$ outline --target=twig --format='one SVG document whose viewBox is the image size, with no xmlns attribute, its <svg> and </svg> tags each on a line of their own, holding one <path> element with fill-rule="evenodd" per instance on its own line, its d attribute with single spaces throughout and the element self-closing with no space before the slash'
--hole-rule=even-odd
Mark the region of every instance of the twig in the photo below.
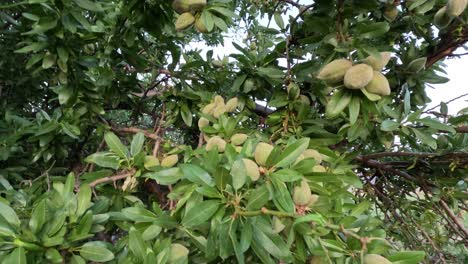
<svg viewBox="0 0 468 264">
<path fill-rule="evenodd" d="M 414 177 L 405 172 L 396 169 L 390 166 L 382 164 L 376 160 L 368 159 L 361 157 L 356 157 L 356 160 L 361 162 L 365 164 L 370 167 L 379 169 L 401 176 L 406 179 L 413 182 L 418 182 L 418 180 Z"/>
<path fill-rule="evenodd" d="M 162 125 L 164 122 L 166 112 L 165 103 L 164 105 L 163 103 L 162 108 L 161 116 L 158 122 L 158 126 L 154 134 L 157 138 L 153 149 L 153 156 L 156 157 L 157 157 L 159 150 L 160 145 L 162 140 L 162 137 L 160 136 L 162 129 Z"/>
<path fill-rule="evenodd" d="M 449 100 L 450 101 L 445 102 L 445 104 L 448 104 L 463 97 L 468 96 L 468 93 L 464 93 L 466 94 L 463 94 L 454 98 Z M 433 110 L 439 107 L 442 104 L 439 104 L 423 112 L 424 113 L 428 113 Z"/>
<path fill-rule="evenodd" d="M 133 169 L 125 173 L 113 175 L 114 176 L 109 176 L 95 180 L 88 185 L 92 188 L 94 188 L 96 185 L 112 181 L 114 182 L 118 180 L 124 179 L 128 177 L 133 175 L 135 173 L 135 169 Z"/>
<path fill-rule="evenodd" d="M 442 154 L 435 153 L 419 152 L 379 152 L 381 153 L 376 153 L 365 155 L 358 156 L 358 159 L 376 159 L 386 157 L 413 157 L 413 156 L 417 157 L 430 158 L 446 156 L 457 157 L 461 157 L 463 158 L 468 157 L 468 153 L 464 152 L 454 152 Z"/>
</svg>

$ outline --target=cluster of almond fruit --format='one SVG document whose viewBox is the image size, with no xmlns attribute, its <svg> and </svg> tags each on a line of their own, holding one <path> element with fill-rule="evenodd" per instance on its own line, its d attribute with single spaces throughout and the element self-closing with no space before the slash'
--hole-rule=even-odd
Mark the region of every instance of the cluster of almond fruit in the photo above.
<svg viewBox="0 0 468 264">
<path fill-rule="evenodd" d="M 173 9 L 179 14 L 180 14 L 175 23 L 175 27 L 177 31 L 181 31 L 186 29 L 195 24 L 195 28 L 201 33 L 207 33 L 209 32 L 207 28 L 203 22 L 201 18 L 201 12 L 207 4 L 207 0 L 174 0 L 172 4 Z"/>
<path fill-rule="evenodd" d="M 355 64 L 351 61 L 346 59 L 336 59 L 326 65 L 322 68 L 317 76 L 318 79 L 322 80 L 331 85 L 336 85 L 342 82 L 347 89 L 360 90 L 364 89 L 369 93 L 383 96 L 390 95 L 391 92 L 389 83 L 386 77 L 381 72 L 383 68 L 387 65 L 391 57 L 391 52 L 380 52 L 379 58 L 372 56 L 367 57 L 362 63 Z"/>
<path fill-rule="evenodd" d="M 454 18 L 458 17 L 463 14 L 468 4 L 468 0 L 449 0 L 446 5 L 437 11 L 434 17 L 434 24 L 439 28 L 444 28 L 448 26 L 452 21 Z"/>
</svg>

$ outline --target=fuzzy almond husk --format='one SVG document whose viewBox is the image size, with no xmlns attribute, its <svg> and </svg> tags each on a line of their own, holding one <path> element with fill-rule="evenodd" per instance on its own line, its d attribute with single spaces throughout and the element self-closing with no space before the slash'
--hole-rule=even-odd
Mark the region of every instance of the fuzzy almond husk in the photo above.
<svg viewBox="0 0 468 264">
<path fill-rule="evenodd" d="M 364 61 L 364 63 L 369 65 L 370 66 L 375 70 L 380 71 L 387 65 L 390 60 L 391 56 L 391 52 L 380 52 L 380 58 L 377 58 L 373 56 L 368 56 Z"/>
<path fill-rule="evenodd" d="M 303 158 L 313 158 L 316 162 L 316 164 L 320 164 L 322 161 L 322 156 L 317 150 L 311 149 L 307 149 L 301 154 L 305 157 Z"/>
<path fill-rule="evenodd" d="M 331 83 L 334 83 L 342 81 L 344 77 L 346 72 L 352 67 L 352 62 L 348 60 L 344 59 L 336 59 L 326 65 L 322 68 L 317 76 L 318 79 Z"/>
<path fill-rule="evenodd" d="M 175 23 L 175 27 L 177 31 L 181 31 L 188 28 L 189 27 L 195 22 L 195 17 L 189 12 L 184 12 L 186 13 L 182 13 L 177 19 Z"/>
<path fill-rule="evenodd" d="M 467 6 L 468 2 L 468 0 L 449 0 L 447 3 L 447 15 L 451 17 L 457 17 L 461 15 L 463 13 Z"/>
<path fill-rule="evenodd" d="M 344 77 L 344 84 L 346 88 L 351 89 L 361 89 L 365 87 L 372 80 L 373 76 L 373 68 L 370 66 L 366 64 L 359 64 L 350 68 L 346 73 Z"/>
<path fill-rule="evenodd" d="M 296 205 L 301 206 L 307 206 L 311 200 L 312 194 L 309 186 L 307 180 L 303 179 L 305 180 L 302 180 L 301 185 L 294 188 L 293 195 L 293 200 Z"/>
<path fill-rule="evenodd" d="M 236 107 L 237 109 L 238 103 L 238 99 L 239 98 L 235 97 L 227 101 L 225 107 L 227 112 L 231 112 L 235 111 Z"/>
<path fill-rule="evenodd" d="M 390 95 L 391 92 L 390 87 L 388 80 L 382 73 L 378 71 L 374 71 L 374 76 L 370 83 L 365 87 L 366 90 L 371 93 L 380 95 L 385 96 Z"/>
<path fill-rule="evenodd" d="M 389 264 L 393 263 L 391 262 L 387 259 L 386 258 L 381 256 L 377 254 L 366 254 L 364 258 L 364 264 Z"/>
<path fill-rule="evenodd" d="M 177 165 L 178 159 L 178 155 L 174 154 L 172 155 L 170 155 L 162 159 L 161 164 L 162 167 L 173 167 L 176 163 Z"/>
<path fill-rule="evenodd" d="M 241 133 L 237 133 L 233 135 L 230 140 L 233 145 L 237 146 L 241 145 L 247 140 L 248 136 L 249 135 Z"/>
<path fill-rule="evenodd" d="M 178 263 L 183 259 L 188 257 L 189 253 L 189 251 L 186 247 L 181 244 L 177 243 L 173 243 L 170 247 L 170 253 L 168 261 L 169 264 L 173 264 Z"/>
<path fill-rule="evenodd" d="M 266 162 L 270 154 L 273 149 L 273 146 L 269 144 L 263 142 L 259 142 L 261 143 L 257 144 L 254 154 L 255 160 L 259 165 L 264 166 L 266 165 Z"/>
<path fill-rule="evenodd" d="M 209 120 L 203 117 L 201 117 L 198 121 L 198 125 L 199 129 L 203 129 L 201 128 L 208 126 L 210 122 Z"/>
<path fill-rule="evenodd" d="M 260 175 L 259 168 L 257 164 L 253 161 L 249 159 L 242 159 L 245 167 L 247 176 L 253 181 L 257 181 L 259 179 Z"/>
</svg>

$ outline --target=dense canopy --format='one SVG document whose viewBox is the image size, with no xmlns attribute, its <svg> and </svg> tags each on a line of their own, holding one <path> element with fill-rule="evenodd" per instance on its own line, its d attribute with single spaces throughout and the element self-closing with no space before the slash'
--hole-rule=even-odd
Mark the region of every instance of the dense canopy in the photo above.
<svg viewBox="0 0 468 264">
<path fill-rule="evenodd" d="M 468 107 L 450 115 L 450 100 L 431 108 L 426 89 L 447 82 L 444 60 L 461 55 L 468 39 L 467 0 L 308 0 L 1 0 L 0 7 L 0 263 L 280 263 L 467 263 L 467 243 Z M 453 97 L 456 101 L 467 95 L 466 85 Z"/>
</svg>

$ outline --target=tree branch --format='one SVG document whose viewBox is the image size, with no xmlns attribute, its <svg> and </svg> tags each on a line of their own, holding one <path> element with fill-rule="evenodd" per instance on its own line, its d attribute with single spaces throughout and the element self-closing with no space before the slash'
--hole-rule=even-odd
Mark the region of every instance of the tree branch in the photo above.
<svg viewBox="0 0 468 264">
<path fill-rule="evenodd" d="M 98 179 L 90 183 L 89 186 L 93 189 L 96 185 L 108 182 L 115 181 L 127 178 L 127 177 L 131 176 L 135 173 L 135 169 L 133 169 L 125 173 L 119 174 Z"/>
<path fill-rule="evenodd" d="M 405 172 L 396 169 L 391 166 L 387 165 L 385 165 L 375 160 L 363 158 L 358 156 L 357 158 L 356 156 L 356 160 L 372 168 L 374 168 L 389 172 L 400 176 L 412 182 L 419 182 L 417 181 L 419 180 Z"/>
<path fill-rule="evenodd" d="M 150 138 L 154 140 L 158 140 L 158 136 L 145 130 L 134 127 L 127 127 L 121 128 L 115 127 L 111 127 L 111 130 L 118 133 L 131 133 L 136 134 L 141 132 L 142 133 L 146 136 L 144 137 Z"/>
<path fill-rule="evenodd" d="M 445 156 L 466 158 L 468 157 L 468 153 L 462 152 L 454 152 L 442 154 L 433 153 L 419 152 L 382 152 L 378 153 L 375 153 L 366 155 L 362 155 L 357 158 L 364 159 L 376 159 L 384 157 L 411 157 L 432 158 Z"/>
<path fill-rule="evenodd" d="M 464 226 L 464 225 L 460 220 L 453 212 L 443 200 L 440 200 L 439 202 L 444 210 L 447 214 L 453 221 L 457 226 L 463 233 L 465 236 L 465 238 L 468 238 L 468 231 Z"/>
</svg>

